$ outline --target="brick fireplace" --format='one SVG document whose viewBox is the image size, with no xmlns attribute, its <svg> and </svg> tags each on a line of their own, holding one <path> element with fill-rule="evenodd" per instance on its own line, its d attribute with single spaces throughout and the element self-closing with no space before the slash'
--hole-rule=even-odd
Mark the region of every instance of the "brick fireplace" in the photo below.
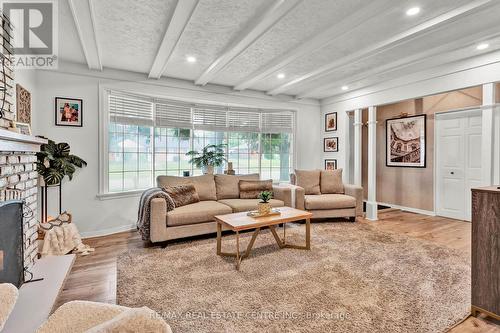
<svg viewBox="0 0 500 333">
<path fill-rule="evenodd" d="M 37 231 L 37 210 L 38 176 L 36 170 L 36 152 L 39 151 L 40 145 L 46 143 L 46 140 L 9 131 L 4 129 L 0 129 L 0 202 L 16 199 L 23 200 L 25 204 L 24 210 L 30 210 L 34 213 L 23 218 L 22 224 L 23 230 L 23 242 L 24 246 L 23 250 L 24 256 L 23 260 L 24 268 L 30 271 L 34 265 L 37 259 L 38 250 Z M 5 253 L 0 253 L 0 257 L 4 257 Z M 0 244 L 0 252 L 2 252 L 2 244 Z"/>
</svg>

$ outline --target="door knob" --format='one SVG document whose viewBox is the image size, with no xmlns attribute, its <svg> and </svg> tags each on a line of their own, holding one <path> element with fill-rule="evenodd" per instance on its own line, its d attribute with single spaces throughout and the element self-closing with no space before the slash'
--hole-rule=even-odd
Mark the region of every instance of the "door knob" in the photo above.
<svg viewBox="0 0 500 333">
<path fill-rule="evenodd" d="M 454 172 L 450 172 L 451 175 L 454 175 Z"/>
</svg>

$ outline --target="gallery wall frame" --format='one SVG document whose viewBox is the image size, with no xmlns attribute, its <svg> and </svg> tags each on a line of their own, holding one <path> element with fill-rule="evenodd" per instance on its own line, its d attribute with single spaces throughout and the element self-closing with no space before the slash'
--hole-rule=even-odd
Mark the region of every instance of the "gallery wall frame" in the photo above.
<svg viewBox="0 0 500 333">
<path fill-rule="evenodd" d="M 324 169 L 327 170 L 334 170 L 338 168 L 337 161 L 337 159 L 325 159 L 324 162 Z"/>
<path fill-rule="evenodd" d="M 339 138 L 337 137 L 327 137 L 325 138 L 324 139 L 324 152 L 338 152 L 339 150 L 338 144 L 339 140 Z"/>
<path fill-rule="evenodd" d="M 336 131 L 337 129 L 337 112 L 333 112 L 325 114 L 325 132 L 329 132 Z"/>
</svg>

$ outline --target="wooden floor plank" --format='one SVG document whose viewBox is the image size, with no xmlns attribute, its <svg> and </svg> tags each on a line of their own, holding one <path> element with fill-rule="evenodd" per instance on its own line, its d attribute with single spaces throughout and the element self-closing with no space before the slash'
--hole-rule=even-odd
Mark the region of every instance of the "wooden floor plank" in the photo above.
<svg viewBox="0 0 500 333">
<path fill-rule="evenodd" d="M 116 260 L 119 255 L 131 249 L 147 246 L 140 238 L 137 232 L 126 232 L 108 236 L 86 239 L 85 243 L 96 249 L 96 253 L 83 257 L 78 257 L 62 291 L 57 301 L 57 306 L 72 300 L 85 300 L 110 303 L 116 303 Z M 360 223 L 367 223 L 383 230 L 404 234 L 413 237 L 423 239 L 440 245 L 458 250 L 470 256 L 471 250 L 471 223 L 439 217 L 422 215 L 393 209 L 379 210 L 379 220 L 375 222 L 364 219 L 358 219 Z M 500 333 L 500 325 L 484 319 L 469 317 L 450 331 L 450 333 Z"/>
</svg>

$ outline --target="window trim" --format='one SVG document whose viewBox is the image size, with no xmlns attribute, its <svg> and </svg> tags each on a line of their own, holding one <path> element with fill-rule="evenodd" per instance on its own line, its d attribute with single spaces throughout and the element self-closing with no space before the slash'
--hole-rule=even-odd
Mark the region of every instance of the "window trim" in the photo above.
<svg viewBox="0 0 500 333">
<path fill-rule="evenodd" d="M 98 83 L 98 140 L 99 144 L 98 149 L 98 192 L 95 197 L 101 200 L 108 200 L 129 197 L 138 197 L 145 191 L 140 189 L 116 192 L 110 192 L 108 179 L 109 169 L 109 163 L 108 159 L 109 151 L 109 92 L 113 90 L 123 91 L 125 92 L 131 88 L 123 89 L 111 84 Z M 293 127 L 291 134 L 293 138 L 291 144 L 290 150 L 292 154 L 292 159 L 290 168 L 294 168 L 297 164 L 296 144 L 297 136 L 297 114 L 298 110 L 294 108 L 286 107 L 286 110 L 292 111 Z M 236 103 L 227 103 L 213 102 L 214 105 L 241 107 L 243 105 Z M 191 103 L 196 103 L 207 104 L 207 101 L 199 101 L 195 98 L 191 98 Z M 273 110 L 280 111 L 278 108 L 274 109 L 265 107 L 267 108 L 258 108 L 271 113 Z M 176 99 L 175 97 L 165 96 L 158 96 L 159 99 Z M 262 144 L 259 139 L 259 156 L 262 156 Z M 148 96 L 154 99 L 151 95 L 144 91 L 138 93 L 139 96 L 141 93 L 146 97 Z M 153 168 L 152 173 L 154 178 L 154 150 L 153 153 Z M 262 169 L 261 163 L 263 163 L 259 157 L 259 170 Z M 225 132 L 238 132 L 228 128 Z M 243 106 L 245 108 L 257 108 L 249 106 Z M 154 136 L 154 125 L 153 127 L 153 138 Z M 195 130 L 193 127 L 191 130 Z"/>
</svg>

